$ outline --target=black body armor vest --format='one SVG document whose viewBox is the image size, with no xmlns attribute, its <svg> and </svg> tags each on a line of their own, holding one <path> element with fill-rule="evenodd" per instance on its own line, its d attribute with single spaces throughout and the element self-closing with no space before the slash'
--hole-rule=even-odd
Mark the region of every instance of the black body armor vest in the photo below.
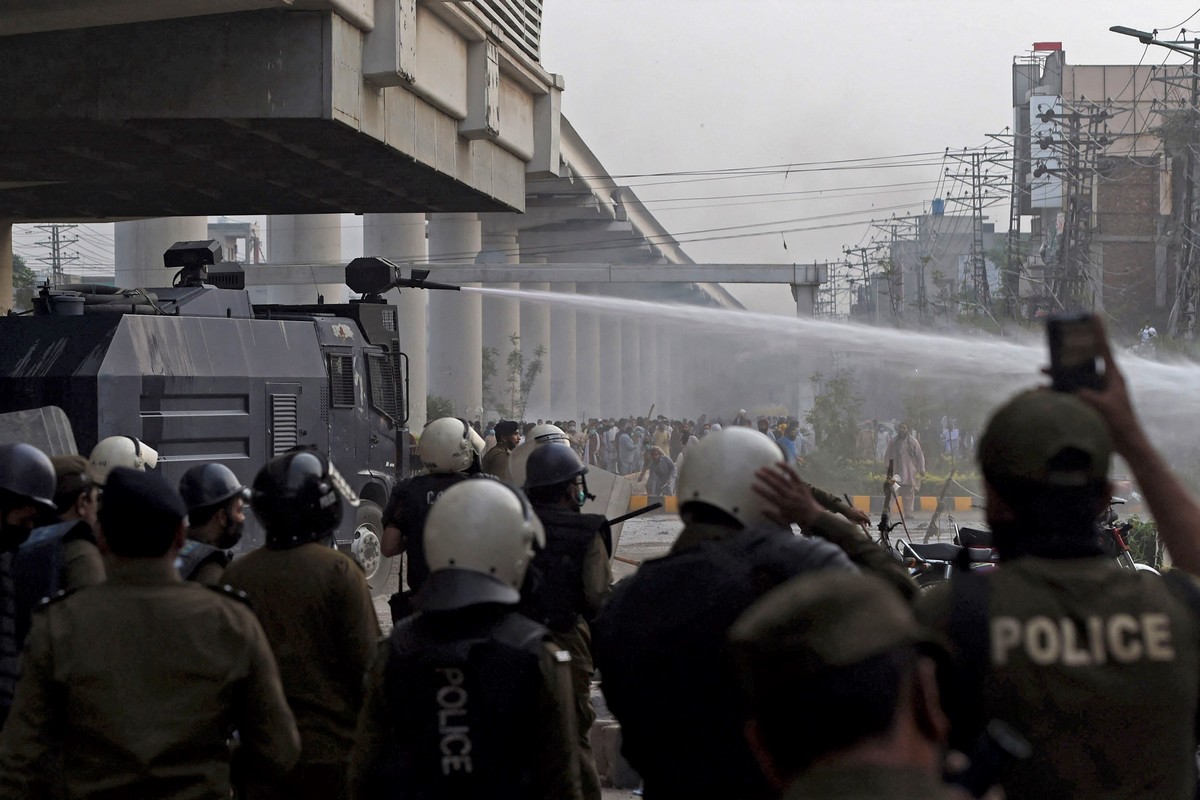
<svg viewBox="0 0 1200 800">
<path fill-rule="evenodd" d="M 602 515 L 578 513 L 555 507 L 535 506 L 535 510 L 545 529 L 546 545 L 540 552 L 536 553 L 528 571 L 519 608 L 522 613 L 556 632 L 565 632 L 573 627 L 585 610 L 583 583 L 584 560 L 593 540 L 607 525 L 607 521 Z"/>
<path fill-rule="evenodd" d="M 385 676 L 385 693 L 390 714 L 383 760 L 371 767 L 369 797 L 416 800 L 520 798 L 536 796 L 529 764 L 532 731 L 525 721 L 536 707 L 544 678 L 539 661 L 548 631 L 507 607 L 479 606 L 455 612 L 416 615 L 398 623 L 391 636 Z"/>
</svg>

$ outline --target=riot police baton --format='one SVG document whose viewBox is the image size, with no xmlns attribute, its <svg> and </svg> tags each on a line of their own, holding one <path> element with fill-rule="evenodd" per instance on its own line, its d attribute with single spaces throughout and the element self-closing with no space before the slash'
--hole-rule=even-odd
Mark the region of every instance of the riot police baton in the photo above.
<svg viewBox="0 0 1200 800">
<path fill-rule="evenodd" d="M 663 507 L 663 502 L 656 502 L 645 507 L 607 521 L 610 526 L 615 526 L 631 519 L 645 514 Z"/>
</svg>

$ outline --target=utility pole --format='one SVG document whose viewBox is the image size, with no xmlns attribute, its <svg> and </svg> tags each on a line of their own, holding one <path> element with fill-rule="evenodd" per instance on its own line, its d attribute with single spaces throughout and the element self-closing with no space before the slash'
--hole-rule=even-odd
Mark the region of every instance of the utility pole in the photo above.
<svg viewBox="0 0 1200 800">
<path fill-rule="evenodd" d="M 78 226 L 72 224 L 53 223 L 44 225 L 38 225 L 37 228 L 47 233 L 47 239 L 37 242 L 38 246 L 47 248 L 48 254 L 35 259 L 49 266 L 51 285 L 57 286 L 65 283 L 65 276 L 64 265 L 78 260 L 78 254 L 65 254 L 64 249 L 78 242 L 78 237 L 67 237 L 63 235 Z"/>
<path fill-rule="evenodd" d="M 1055 122 L 1059 127 L 1059 138 L 1048 136 L 1038 137 L 1041 150 L 1058 150 L 1061 168 L 1050 168 L 1041 162 L 1033 173 L 1035 178 L 1050 174 L 1062 177 L 1066 191 L 1063 216 L 1063 228 L 1057 256 L 1058 268 L 1053 280 L 1047 279 L 1052 293 L 1064 310 L 1074 310 L 1089 306 L 1084 289 L 1088 285 L 1087 270 L 1091 263 L 1090 252 L 1091 240 L 1094 229 L 1092 199 L 1097 153 L 1109 144 L 1108 137 L 1099 134 L 1099 126 L 1112 116 L 1111 110 L 1086 102 L 1085 98 L 1084 105 L 1057 113 L 1051 109 L 1038 116 L 1044 122 Z"/>
<path fill-rule="evenodd" d="M 1200 39 L 1193 39 L 1190 100 L 1187 112 L 1188 140 L 1183 208 L 1178 223 L 1182 229 L 1182 246 L 1179 252 L 1177 289 L 1175 299 L 1168 320 L 1168 335 L 1178 337 L 1181 333 L 1189 338 L 1195 333 L 1197 302 L 1196 253 L 1195 233 L 1196 229 L 1195 201 L 1198 137 L 1197 107 L 1200 102 Z"/>
</svg>

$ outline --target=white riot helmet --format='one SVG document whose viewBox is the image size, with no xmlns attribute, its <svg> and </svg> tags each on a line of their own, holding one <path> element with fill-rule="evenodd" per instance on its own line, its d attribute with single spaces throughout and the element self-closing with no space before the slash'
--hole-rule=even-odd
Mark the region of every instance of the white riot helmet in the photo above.
<svg viewBox="0 0 1200 800">
<path fill-rule="evenodd" d="M 431 473 L 445 473 L 462 472 L 468 470 L 479 455 L 479 450 L 475 443 L 479 437 L 465 421 L 452 417 L 445 417 L 434 420 L 427 425 L 421 435 L 418 444 L 418 453 L 424 467 Z"/>
<path fill-rule="evenodd" d="M 92 450 L 89 459 L 89 472 L 95 484 L 104 485 L 110 471 L 116 467 L 123 467 L 139 471 L 156 468 L 159 456 L 158 452 L 137 438 L 129 436 L 111 436 L 100 441 Z"/>
<path fill-rule="evenodd" d="M 571 445 L 571 440 L 565 432 L 553 424 L 541 424 L 533 427 L 526 436 L 524 441 L 511 452 L 508 462 L 509 470 L 514 485 L 519 486 L 524 485 L 526 476 L 525 467 L 530 454 L 534 448 L 550 444 Z"/>
<path fill-rule="evenodd" d="M 424 548 L 430 574 L 413 599 L 414 605 L 425 611 L 448 611 L 482 603 L 516 604 L 520 598 L 520 588 L 535 551 L 545 545 L 544 529 L 524 495 L 519 491 L 496 480 L 479 478 L 460 482 L 443 492 L 430 509 L 424 528 Z"/>
<path fill-rule="evenodd" d="M 785 463 L 784 451 L 766 435 L 750 428 L 732 426 L 719 431 L 714 430 L 691 446 L 679 473 L 676 492 L 681 509 L 689 503 L 703 503 L 727 513 L 748 528 L 768 522 L 764 512 L 769 506 L 767 502 L 754 491 L 755 472 L 762 467 Z"/>
</svg>

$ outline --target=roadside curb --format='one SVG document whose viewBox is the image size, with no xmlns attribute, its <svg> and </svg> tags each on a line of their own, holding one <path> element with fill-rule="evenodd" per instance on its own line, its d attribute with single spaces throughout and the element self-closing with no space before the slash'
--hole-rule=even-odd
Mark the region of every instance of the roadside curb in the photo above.
<svg viewBox="0 0 1200 800">
<path fill-rule="evenodd" d="M 657 502 L 663 502 L 663 508 L 654 513 L 678 513 L 678 504 L 676 496 L 657 496 L 635 495 L 630 498 L 629 511 L 637 511 Z M 855 495 L 850 498 L 853 507 L 867 513 L 880 514 L 884 509 L 884 496 Z M 946 496 L 944 511 L 962 512 L 971 510 L 976 499 L 970 496 Z M 918 511 L 932 513 L 937 509 L 938 496 L 917 496 L 914 501 Z"/>
</svg>

